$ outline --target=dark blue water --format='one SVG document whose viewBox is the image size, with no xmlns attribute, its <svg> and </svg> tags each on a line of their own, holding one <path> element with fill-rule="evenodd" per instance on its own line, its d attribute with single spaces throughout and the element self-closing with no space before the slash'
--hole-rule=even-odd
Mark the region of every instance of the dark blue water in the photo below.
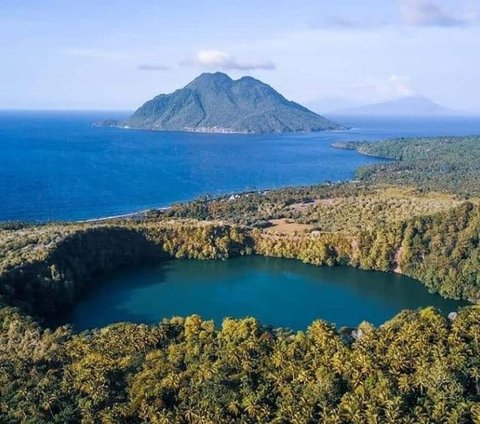
<svg viewBox="0 0 480 424">
<path fill-rule="evenodd" d="M 88 296 L 75 307 L 71 321 L 77 330 L 89 329 L 121 321 L 141 323 L 156 323 L 167 317 L 199 314 L 206 319 L 213 319 L 219 325 L 226 316 L 240 318 L 252 315 L 263 323 L 300 330 L 305 329 L 314 319 L 324 319 L 342 326 L 356 326 L 364 319 L 378 326 L 404 309 L 414 309 L 432 305 L 446 314 L 467 303 L 444 299 L 436 294 L 430 294 L 421 283 L 404 276 L 389 273 L 371 272 L 345 267 L 318 267 L 287 259 L 255 257 L 244 257 L 221 261 L 172 260 L 160 265 L 126 271 L 111 277 L 99 287 L 88 292 Z"/>
<path fill-rule="evenodd" d="M 105 118 L 120 118 L 122 114 L 110 112 L 69 113 L 51 112 L 0 112 L 0 220 L 60 220 L 83 219 L 121 214 L 153 207 L 167 206 L 173 202 L 191 199 L 203 194 L 216 194 L 238 191 L 351 179 L 357 166 L 371 163 L 374 159 L 360 156 L 354 152 L 331 149 L 330 144 L 338 140 L 373 140 L 401 136 L 480 133 L 480 118 L 457 118 L 445 120 L 409 120 L 395 121 L 358 118 L 345 120 L 353 129 L 345 132 L 290 135 L 225 135 L 153 132 L 90 127 L 92 122 Z"/>
</svg>

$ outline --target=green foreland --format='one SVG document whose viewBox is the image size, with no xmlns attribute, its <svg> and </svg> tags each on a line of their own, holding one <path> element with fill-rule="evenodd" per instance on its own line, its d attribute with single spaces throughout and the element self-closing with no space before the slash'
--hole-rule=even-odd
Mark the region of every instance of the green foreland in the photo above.
<svg viewBox="0 0 480 424">
<path fill-rule="evenodd" d="M 336 147 L 356 150 L 362 154 L 396 160 L 389 164 L 379 164 L 358 169 L 358 175 L 361 180 L 374 183 L 404 185 L 420 187 L 429 190 L 437 190 L 454 192 L 464 196 L 480 196 L 480 136 L 472 136 L 468 137 L 439 137 L 417 138 L 404 138 L 374 143 L 363 142 L 341 143 L 333 144 Z"/>
</svg>

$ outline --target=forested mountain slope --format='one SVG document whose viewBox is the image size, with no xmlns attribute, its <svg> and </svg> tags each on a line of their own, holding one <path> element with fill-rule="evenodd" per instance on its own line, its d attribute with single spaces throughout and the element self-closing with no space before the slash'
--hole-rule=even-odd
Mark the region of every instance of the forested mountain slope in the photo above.
<svg viewBox="0 0 480 424">
<path fill-rule="evenodd" d="M 341 129 L 341 125 L 334 123 L 298 104 L 288 100 L 267 84 L 251 77 L 234 80 L 224 73 L 203 73 L 184 87 L 171 93 L 158 95 L 137 109 L 131 117 L 124 121 L 105 121 L 102 125 L 155 130 L 240 133 L 288 132 L 302 132 Z"/>
</svg>

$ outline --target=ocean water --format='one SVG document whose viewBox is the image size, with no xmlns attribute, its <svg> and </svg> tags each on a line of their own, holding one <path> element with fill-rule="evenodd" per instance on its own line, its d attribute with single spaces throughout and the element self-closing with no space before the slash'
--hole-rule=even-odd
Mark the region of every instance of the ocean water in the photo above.
<svg viewBox="0 0 480 424">
<path fill-rule="evenodd" d="M 165 318 L 198 314 L 205 319 L 212 319 L 220 326 L 224 317 L 242 318 L 253 315 L 264 324 L 304 331 L 315 319 L 324 319 L 342 326 L 356 326 L 364 319 L 375 325 L 380 325 L 404 309 L 414 309 L 427 306 L 434 306 L 446 314 L 463 306 L 466 302 L 445 299 L 437 294 L 432 294 L 418 281 L 397 274 L 366 271 L 345 267 L 317 267 L 294 260 L 258 257 L 241 257 L 222 261 L 173 260 L 158 265 L 119 272 L 107 279 L 97 288 L 88 292 L 75 306 L 68 320 L 76 330 L 90 329 L 122 321 L 141 323 L 156 323 Z"/>
<path fill-rule="evenodd" d="M 377 161 L 350 151 L 336 150 L 330 147 L 332 142 L 350 140 L 377 140 L 393 137 L 408 136 L 480 134 L 480 118 L 418 119 L 393 120 L 369 118 L 340 118 L 352 129 L 345 131 L 308 134 L 236 135 L 141 131 L 91 127 L 92 122 L 106 118 L 122 118 L 126 113 L 106 112 L 26 112 L 2 111 L 0 117 L 0 221 L 11 220 L 39 221 L 58 220 L 80 220 L 122 214 L 154 207 L 164 207 L 174 202 L 189 200 L 205 194 L 217 194 L 351 179 L 356 168 Z"/>
</svg>

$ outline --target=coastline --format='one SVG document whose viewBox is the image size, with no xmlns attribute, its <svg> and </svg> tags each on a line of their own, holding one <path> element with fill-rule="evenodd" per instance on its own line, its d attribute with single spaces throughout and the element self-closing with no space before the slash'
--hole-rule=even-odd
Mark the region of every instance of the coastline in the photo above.
<svg viewBox="0 0 480 424">
<path fill-rule="evenodd" d="M 112 215 L 100 216 L 82 219 L 47 219 L 44 221 L 32 221 L 28 220 L 24 221 L 31 224 L 45 222 L 69 222 L 81 224 L 86 223 L 104 222 L 106 221 L 133 218 L 140 218 L 144 215 L 152 211 L 158 211 L 163 212 L 172 208 L 175 203 L 188 203 L 197 200 L 199 196 L 207 196 L 213 200 L 217 200 L 223 198 L 237 198 L 249 195 L 253 193 L 264 193 L 280 189 L 296 189 L 305 187 L 320 186 L 328 186 L 334 184 L 357 184 L 359 181 L 354 174 L 351 178 L 334 181 L 325 180 L 316 182 L 309 184 L 300 184 L 273 186 L 262 189 L 254 190 L 248 188 L 232 192 L 208 193 L 180 201 L 175 201 L 167 206 L 156 207 L 154 206 L 143 209 L 136 209 L 129 212 L 121 213 Z M 393 161 L 392 159 L 379 156 L 370 155 L 360 152 L 354 148 L 348 148 L 332 143 L 329 147 L 333 149 L 354 151 L 359 155 L 371 157 L 380 161 Z M 17 222 L 17 220 L 0 220 L 0 223 L 13 222 Z M 340 130 L 328 130 L 324 132 L 344 132 Z M 144 131 L 164 131 L 162 130 L 152 130 L 144 129 Z M 246 133 L 249 135 L 254 135 L 259 133 Z M 118 128 L 122 129 L 124 127 L 109 127 L 112 128 Z"/>
<path fill-rule="evenodd" d="M 163 212 L 172 208 L 172 205 L 164 207 L 153 207 L 145 209 L 122 214 L 112 215 L 109 216 L 73 221 L 77 223 L 92 223 L 118 219 L 139 217 L 154 210 Z M 356 151 L 358 155 L 368 156 L 373 158 L 390 162 L 395 160 L 380 156 L 376 156 L 361 152 L 354 148 L 350 148 L 341 146 L 341 143 L 333 143 L 329 146 L 334 149 Z M 257 190 L 244 190 L 242 191 L 220 194 L 216 196 L 212 196 L 212 200 L 217 200 L 221 198 L 228 198 L 232 199 L 251 194 L 257 192 Z M 333 183 L 326 181 L 322 181 L 314 184 L 285 186 L 269 188 L 262 190 L 258 190 L 258 192 L 265 193 L 274 190 L 292 188 L 298 188 L 321 185 L 329 186 Z M 356 184 L 359 182 L 354 176 L 353 178 L 335 182 L 335 184 Z M 194 198 L 179 203 L 188 203 L 196 200 Z M 117 128 L 132 129 L 118 126 Z M 150 131 L 164 131 L 162 130 L 152 130 Z M 192 132 L 201 132 L 199 131 L 189 131 Z M 246 133 L 249 134 L 257 134 L 255 133 Z"/>
<path fill-rule="evenodd" d="M 74 221 L 76 223 L 91 223 L 100 222 L 119 219 L 128 218 L 133 218 L 139 216 L 141 216 L 154 210 L 159 211 L 165 211 L 171 209 L 171 206 L 167 206 L 169 207 L 151 208 L 132 212 L 128 213 L 108 216 Z"/>
<path fill-rule="evenodd" d="M 339 124 L 335 127 L 312 130 L 294 131 L 296 130 L 286 131 L 243 131 L 220 127 L 200 127 L 196 128 L 190 127 L 185 127 L 181 129 L 171 129 L 156 127 L 134 127 L 117 122 L 106 120 L 105 121 L 95 122 L 91 124 L 92 127 L 97 128 L 114 128 L 128 130 L 166 132 L 182 132 L 189 133 L 212 134 L 252 135 L 265 134 L 305 134 L 331 132 L 346 132 L 352 130 L 352 128 Z"/>
</svg>

